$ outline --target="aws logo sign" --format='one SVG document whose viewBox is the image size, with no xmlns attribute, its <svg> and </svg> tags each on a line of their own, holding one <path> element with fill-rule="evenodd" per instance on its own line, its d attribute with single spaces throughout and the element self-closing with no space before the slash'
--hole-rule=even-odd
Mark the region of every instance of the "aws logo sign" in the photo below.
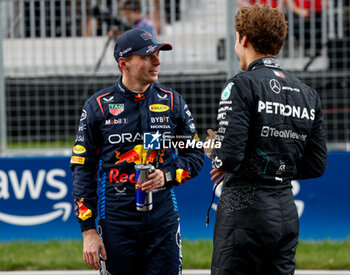
<svg viewBox="0 0 350 275">
<path fill-rule="evenodd" d="M 71 214 L 72 210 L 72 203 L 67 200 L 68 189 L 65 181 L 67 174 L 65 170 L 61 169 L 54 169 L 46 170 L 42 169 L 36 172 L 28 169 L 23 171 L 17 170 L 7 170 L 9 171 L 0 170 L 0 222 L 21 226 L 30 226 L 43 224 L 58 219 L 67 220 Z M 39 206 L 40 214 L 30 215 L 23 213 L 29 213 L 33 206 Z"/>
</svg>

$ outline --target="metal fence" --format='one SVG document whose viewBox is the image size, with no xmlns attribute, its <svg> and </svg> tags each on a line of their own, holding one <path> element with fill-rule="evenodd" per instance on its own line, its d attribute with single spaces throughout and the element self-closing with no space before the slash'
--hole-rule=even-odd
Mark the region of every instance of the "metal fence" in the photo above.
<svg viewBox="0 0 350 275">
<path fill-rule="evenodd" d="M 53 149 L 69 148 L 72 144 L 81 110 L 81 104 L 89 96 L 98 90 L 115 82 L 119 73 L 113 57 L 113 40 L 108 34 L 112 30 L 121 29 L 127 23 L 123 17 L 122 6 L 124 1 L 105 0 L 0 0 L 0 122 L 1 152 L 7 153 L 17 149 L 22 153 L 24 149 L 47 148 L 46 152 L 57 152 Z M 158 40 L 172 43 L 174 51 L 160 54 L 162 60 L 160 82 L 170 86 L 182 93 L 194 115 L 199 133 L 203 138 L 207 128 L 215 128 L 217 105 L 221 89 L 228 76 L 238 72 L 237 60 L 233 53 L 234 15 L 237 7 L 253 4 L 253 0 L 141 0 L 142 14 L 154 23 Z M 267 0 L 267 4 L 283 9 L 289 22 L 288 37 L 279 58 L 283 67 L 291 71 L 320 93 L 325 114 L 325 124 L 329 142 L 345 150 L 350 142 L 350 70 L 350 24 L 349 3 L 344 0 L 312 0 L 310 8 L 298 9 L 297 0 L 286 5 L 283 0 Z M 296 15 L 308 12 L 306 17 Z"/>
</svg>

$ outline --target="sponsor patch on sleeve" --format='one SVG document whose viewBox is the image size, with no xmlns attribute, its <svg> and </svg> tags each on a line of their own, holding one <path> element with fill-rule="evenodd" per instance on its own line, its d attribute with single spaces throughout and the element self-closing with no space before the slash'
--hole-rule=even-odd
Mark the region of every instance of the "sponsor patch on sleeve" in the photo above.
<svg viewBox="0 0 350 275">
<path fill-rule="evenodd" d="M 76 154 L 81 154 L 85 152 L 86 152 L 86 148 L 81 145 L 75 145 L 73 148 L 73 152 Z"/>
<path fill-rule="evenodd" d="M 221 96 L 221 100 L 224 101 L 226 101 L 229 97 L 231 93 L 231 89 L 234 84 L 234 83 L 231 82 L 227 84 L 227 85 L 222 92 Z"/>
<path fill-rule="evenodd" d="M 85 158 L 83 157 L 72 156 L 71 159 L 70 163 L 75 164 L 79 164 L 83 165 L 85 162 Z"/>
</svg>

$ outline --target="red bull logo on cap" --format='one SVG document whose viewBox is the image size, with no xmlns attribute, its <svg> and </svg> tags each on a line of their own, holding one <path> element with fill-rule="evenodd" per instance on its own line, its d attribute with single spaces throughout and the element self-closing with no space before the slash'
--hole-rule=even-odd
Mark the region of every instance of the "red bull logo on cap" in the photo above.
<svg viewBox="0 0 350 275">
<path fill-rule="evenodd" d="M 145 32 L 141 34 L 141 37 L 146 41 L 150 39 L 152 39 L 152 35 L 150 33 L 146 32 Z"/>
</svg>

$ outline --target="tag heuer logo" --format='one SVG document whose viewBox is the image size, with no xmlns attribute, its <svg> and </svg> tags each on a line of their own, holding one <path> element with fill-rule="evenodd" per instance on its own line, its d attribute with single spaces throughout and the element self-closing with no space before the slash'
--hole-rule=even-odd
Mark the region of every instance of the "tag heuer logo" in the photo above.
<svg viewBox="0 0 350 275">
<path fill-rule="evenodd" d="M 161 104 L 154 104 L 149 106 L 149 110 L 153 112 L 164 112 L 168 110 L 169 110 L 169 106 Z"/>
<path fill-rule="evenodd" d="M 109 104 L 109 112 L 112 114 L 116 116 L 123 112 L 124 110 L 124 104 Z"/>
</svg>

